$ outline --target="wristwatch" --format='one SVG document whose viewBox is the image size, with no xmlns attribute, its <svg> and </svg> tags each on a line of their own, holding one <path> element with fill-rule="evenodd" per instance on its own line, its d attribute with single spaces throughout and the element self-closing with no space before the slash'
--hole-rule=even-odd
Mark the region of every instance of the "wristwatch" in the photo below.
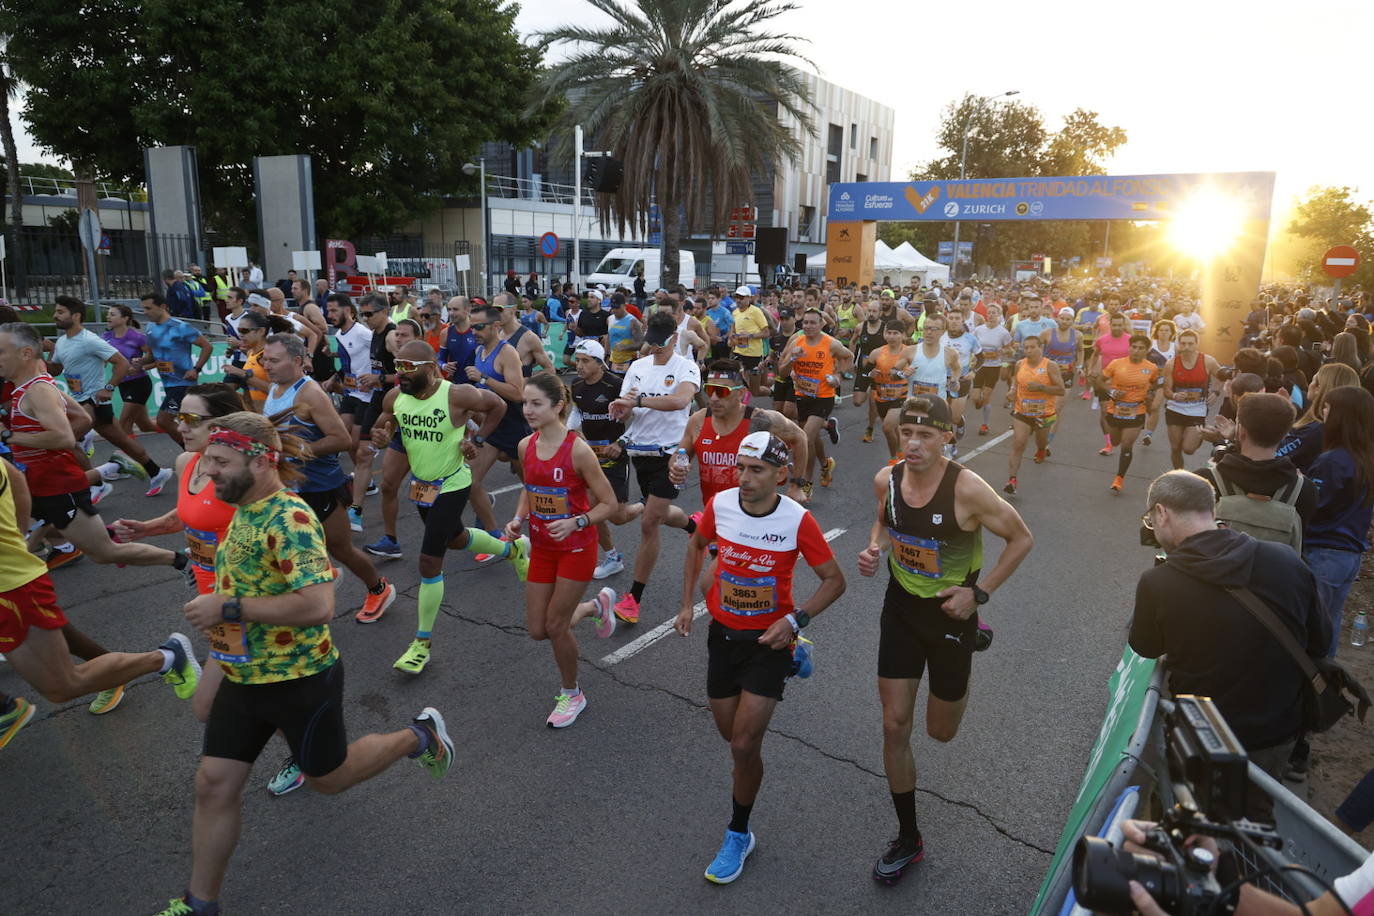
<svg viewBox="0 0 1374 916">
<path fill-rule="evenodd" d="M 979 605 L 986 605 L 990 600 L 990 595 L 979 587 L 975 582 L 971 587 L 975 601 Z"/>
<path fill-rule="evenodd" d="M 0 430 L 0 443 L 8 443 L 13 433 L 13 429 L 6 427 L 2 430 Z"/>
<path fill-rule="evenodd" d="M 810 624 L 812 618 L 804 609 L 798 608 L 794 608 L 793 613 L 799 628 L 804 628 Z"/>
<path fill-rule="evenodd" d="M 240 600 L 236 597 L 231 597 L 225 601 L 222 605 L 221 615 L 223 620 L 227 622 L 239 622 L 242 617 L 242 609 Z"/>
<path fill-rule="evenodd" d="M 111 383 L 108 383 L 104 385 L 102 390 L 113 392 L 116 386 Z"/>
<path fill-rule="evenodd" d="M 576 517 L 576 525 L 579 530 L 587 527 L 590 523 L 589 519 L 586 514 L 583 514 Z"/>
<path fill-rule="evenodd" d="M 470 438 L 473 444 L 480 447 L 487 442 L 486 438 L 479 434 L 475 434 Z"/>
</svg>

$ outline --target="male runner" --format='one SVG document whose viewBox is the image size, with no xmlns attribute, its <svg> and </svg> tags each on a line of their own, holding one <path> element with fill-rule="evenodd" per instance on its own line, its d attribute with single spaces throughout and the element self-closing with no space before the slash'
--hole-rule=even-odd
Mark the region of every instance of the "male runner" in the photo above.
<svg viewBox="0 0 1374 916">
<path fill-rule="evenodd" d="M 526 378 L 534 373 L 536 364 L 549 372 L 556 371 L 539 335 L 529 330 L 519 321 L 517 304 L 514 296 L 506 293 L 496 294 L 493 301 L 500 330 L 500 337 L 517 350 L 521 365 L 521 375 Z"/>
<path fill-rule="evenodd" d="M 382 399 L 395 385 L 394 357 L 398 344 L 395 333 L 396 326 L 390 319 L 392 310 L 386 297 L 376 292 L 363 295 L 358 302 L 357 309 L 363 323 L 371 333 L 370 350 L 370 365 L 356 375 L 358 387 L 368 395 L 367 408 L 360 414 L 355 414 L 359 435 L 354 462 L 355 466 L 347 514 L 350 531 L 363 532 L 362 509 L 365 496 L 373 491 L 372 468 L 375 453 L 371 441 L 371 430 L 380 414 Z"/>
<path fill-rule="evenodd" d="M 418 626 L 414 639 L 393 667 L 411 674 L 420 674 L 430 659 L 433 629 L 444 595 L 443 559 L 449 547 L 505 557 L 511 561 L 523 582 L 529 565 L 528 538 L 507 544 L 478 528 L 464 528 L 462 519 L 473 477 L 466 460 L 476 456 L 477 450 L 466 438 L 468 420 L 481 416 L 483 421 L 475 439 L 491 435 L 501 422 L 507 403 L 493 391 L 443 380 L 433 351 L 423 340 L 406 343 L 397 356 L 398 387 L 386 394 L 381 414 L 371 433 L 374 446 L 380 449 L 398 432 L 412 473 L 409 494 L 425 526 L 419 560 Z"/>
<path fill-rule="evenodd" d="M 940 342 L 945 330 L 944 314 L 936 313 L 927 316 L 921 330 L 921 342 L 907 352 L 907 366 L 905 373 L 907 380 L 907 396 L 912 397 L 937 397 L 943 400 L 947 397 L 949 379 L 959 377 L 959 355 L 955 350 L 942 346 Z M 890 410 L 883 420 L 884 432 L 890 442 L 896 440 L 900 446 L 900 435 L 895 435 L 900 411 Z M 899 453 L 893 452 L 893 461 L 899 460 Z"/>
<path fill-rule="evenodd" d="M 617 499 L 617 508 L 607 519 L 597 523 L 599 545 L 606 557 L 594 568 L 593 579 L 603 579 L 624 571 L 623 557 L 615 547 L 610 525 L 623 525 L 638 518 L 645 508 L 643 501 L 631 504 L 628 500 L 630 461 L 618 443 L 624 434 L 625 424 L 611 416 L 610 406 L 619 396 L 624 378 L 606 370 L 606 353 L 596 341 L 578 341 L 575 353 L 577 378 L 572 385 L 572 407 L 567 428 L 577 431 L 594 451 Z"/>
<path fill-rule="evenodd" d="M 978 432 L 980 436 L 989 434 L 989 406 L 992 394 L 1002 374 L 1004 358 L 1012 344 L 1011 332 L 1003 325 L 1002 310 L 998 305 L 988 305 L 984 324 L 976 327 L 973 333 L 980 346 L 979 360 L 973 383 L 973 406 L 981 411 L 981 424 Z"/>
<path fill-rule="evenodd" d="M 888 414 L 903 403 L 907 395 L 908 386 L 906 374 L 915 347 L 907 343 L 907 331 L 900 321 L 892 320 L 884 324 L 884 346 L 868 354 L 864 359 L 865 368 L 872 366 L 859 377 L 869 378 L 873 395 L 872 403 L 874 415 L 880 423 L 889 456 L 895 458 L 899 452 L 898 435 L 895 426 L 886 422 Z"/>
<path fill-rule="evenodd" d="M 131 368 L 128 360 L 109 343 L 83 327 L 86 304 L 71 296 L 57 296 L 53 312 L 54 324 L 63 333 L 55 340 L 49 373 L 61 372 L 66 378 L 68 392 L 90 415 L 96 432 L 123 452 L 125 460 L 114 459 L 115 472 L 124 471 L 149 480 L 147 496 L 157 496 L 174 473 L 173 468 L 160 468 L 143 447 L 118 424 L 110 403 L 114 392 Z M 110 380 L 105 382 L 104 367 L 107 362 L 114 368 Z"/>
<path fill-rule="evenodd" d="M 204 336 L 192 326 L 171 316 L 165 299 L 161 293 L 153 292 L 143 296 L 141 302 L 146 320 L 142 330 L 147 338 L 151 358 L 144 358 L 143 369 L 157 367 L 164 391 L 163 400 L 158 409 L 156 424 L 179 445 L 183 444 L 177 429 L 176 415 L 180 408 L 180 401 L 188 387 L 199 380 L 199 374 L 212 355 L 212 346 Z M 192 345 L 200 351 L 193 363 L 191 356 Z"/>
<path fill-rule="evenodd" d="M 950 378 L 949 404 L 955 421 L 957 438 L 962 438 L 964 431 L 964 413 L 968 397 L 972 389 L 973 379 L 973 364 L 976 354 L 981 351 L 981 344 L 971 332 L 963 312 L 957 305 L 950 305 L 945 311 L 945 331 L 940 340 L 940 345 L 959 354 L 959 372 Z"/>
<path fill-rule="evenodd" d="M 196 777 L 196 811 L 192 822 L 192 874 L 184 896 L 172 900 L 160 916 L 215 916 L 227 866 L 240 832 L 243 790 L 254 762 L 275 732 L 283 733 L 309 786 L 324 794 L 336 794 L 382 772 L 403 757 L 412 757 L 435 778 L 443 778 L 452 764 L 453 746 L 438 710 L 426 706 L 408 726 L 392 733 L 368 735 L 349 744 L 344 723 L 344 668 L 329 628 L 334 609 L 333 577 L 319 521 L 301 498 L 284 487 L 296 470 L 282 466 L 283 442 L 266 416 L 244 412 L 217 418 L 201 460 L 219 498 L 238 507 L 215 557 L 218 591 L 196 597 L 184 606 L 187 619 L 210 638 L 211 656 L 225 671 L 205 728 L 202 759 Z"/>
<path fill-rule="evenodd" d="M 72 451 L 77 441 L 67 413 L 67 401 L 42 366 L 42 340 L 27 322 L 0 324 L 0 375 L 13 386 L 4 414 L 5 429 L 0 430 L 0 442 L 12 448 L 14 463 L 23 467 L 32 503 L 28 514 L 53 527 L 73 544 L 78 555 L 85 554 L 97 563 L 148 566 L 172 565 L 192 581 L 187 555 L 148 544 L 114 542 L 92 502 L 87 476 Z"/>
<path fill-rule="evenodd" d="M 763 374 L 760 369 L 764 356 L 764 343 L 771 335 L 769 318 L 755 301 L 753 291 L 749 286 L 741 285 L 734 292 L 734 323 L 728 339 L 732 357 L 743 365 L 754 396 L 766 396 Z"/>
<path fill-rule="evenodd" d="M 627 297 L 622 293 L 616 293 L 611 297 L 612 315 L 608 323 L 607 337 L 609 344 L 608 350 L 611 370 L 622 374 L 638 356 L 644 333 L 644 324 L 628 311 Z"/>
<path fill-rule="evenodd" d="M 862 442 L 871 442 L 877 417 L 875 400 L 869 393 L 872 386 L 872 377 L 866 370 L 867 361 L 885 342 L 884 323 L 880 317 L 878 304 L 866 301 L 862 307 L 863 321 L 854 328 L 847 345 L 855 357 L 856 366 L 853 405 L 858 406 L 868 403 L 867 423 Z"/>
<path fill-rule="evenodd" d="M 296 279 L 292 284 L 293 304 L 296 308 L 302 323 L 309 327 L 316 335 L 314 344 L 311 350 L 310 376 L 322 384 L 328 381 L 335 373 L 334 355 L 329 345 L 326 317 L 320 306 L 314 301 L 310 283 L 302 279 Z"/>
<path fill-rule="evenodd" d="M 1176 354 L 1164 365 L 1162 372 L 1166 428 L 1169 434 L 1171 462 L 1175 469 L 1183 469 L 1183 456 L 1193 454 L 1200 447 L 1202 440 L 1201 429 L 1206 420 L 1212 383 L 1220 370 L 1220 364 L 1211 356 L 1198 352 L 1198 333 L 1191 328 L 1179 332 Z M 1191 299 L 1184 304 L 1191 306 Z"/>
<path fill-rule="evenodd" d="M 1115 360 L 1126 358 L 1130 351 L 1131 338 L 1127 330 L 1127 319 L 1119 310 L 1119 300 L 1109 300 L 1109 316 L 1104 316 L 1108 323 L 1108 332 L 1098 336 L 1094 342 L 1094 354 L 1088 373 L 1095 392 L 1102 387 L 1102 377 L 1104 368 Z M 1105 441 L 1104 447 L 1099 451 L 1100 455 L 1111 456 L 1113 448 L 1113 440 L 1106 410 L 1100 414 L 1099 420 Z M 1098 401 L 1095 393 L 1094 410 L 1098 407 Z M 1110 310 L 1111 305 L 1118 308 L 1114 311 Z"/>
<path fill-rule="evenodd" d="M 374 623 L 395 600 L 396 587 L 378 575 L 372 561 L 352 543 L 347 516 L 337 510 L 346 506 L 349 493 L 338 455 L 353 444 L 348 430 L 325 390 L 306 374 L 307 349 L 297 334 L 275 334 L 269 337 L 263 351 L 263 365 L 272 384 L 261 413 L 283 431 L 297 436 L 309 445 L 312 457 L 300 465 L 299 497 L 310 507 L 322 527 L 329 555 L 352 571 L 368 590 L 355 620 L 360 623 Z"/>
<path fill-rule="evenodd" d="M 1043 341 L 1033 334 L 1023 342 L 1025 356 L 1012 367 L 1012 387 L 1010 395 L 1013 425 L 1013 443 L 1008 455 L 1009 478 L 1003 492 L 1014 495 L 1017 490 L 1017 474 L 1030 434 L 1034 432 L 1036 443 L 1035 463 L 1042 463 L 1049 455 L 1049 430 L 1057 417 L 1057 409 L 1065 390 L 1059 365 L 1045 356 Z"/>
<path fill-rule="evenodd" d="M 904 449 L 902 462 L 880 470 L 873 480 L 878 509 L 868 545 L 857 558 L 860 575 L 875 576 L 883 549 L 890 548 L 889 579 L 881 617 L 877 686 L 882 706 L 884 767 L 899 825 L 898 834 L 874 866 L 873 877 L 890 884 L 900 878 L 903 868 L 923 858 L 923 842 L 915 814 L 916 769 L 910 742 L 917 692 L 928 665 L 930 674 L 926 716 L 926 732 L 940 743 L 954 739 L 967 705 L 972 654 L 981 645 L 985 649 L 991 634 L 978 621 L 977 611 L 1011 575 L 1032 549 L 1033 537 L 1021 518 L 981 477 L 942 455 L 954 434 L 951 413 L 942 398 L 914 398 L 902 406 L 898 425 Z M 982 575 L 982 532 L 984 528 L 1007 542 L 992 570 Z"/>
<path fill-rule="evenodd" d="M 708 633 L 707 694 L 718 731 L 730 745 L 733 760 L 732 815 L 719 851 L 704 873 L 707 880 L 721 885 L 737 880 L 757 842 L 748 822 L 763 778 L 762 743 L 776 704 L 782 700 L 785 681 L 793 672 L 793 646 L 801 629 L 845 593 L 845 579 L 814 517 L 800 505 L 776 491 L 786 481 L 792 457 L 783 441 L 765 431 L 750 433 L 740 442 L 736 462 L 739 487 L 721 491 L 708 503 L 688 550 L 684 571 L 682 604 L 673 626 L 685 638 L 692 630 L 695 586 L 702 569 L 704 549 L 713 542 L 718 546 L 718 570 L 712 575 L 705 601 L 712 617 Z M 792 574 L 800 554 L 820 579 L 816 591 L 804 602 L 793 603 Z"/>
<path fill-rule="evenodd" d="M 619 396 L 608 408 L 612 418 L 626 423 L 626 430 L 614 448 L 608 449 L 608 458 L 629 454 L 646 508 L 640 516 L 641 546 L 635 558 L 633 588 L 614 606 L 617 617 L 628 625 L 639 622 L 640 600 L 658 558 L 661 525 L 683 529 L 690 535 L 697 526 L 680 507 L 673 504 L 679 492 L 669 478 L 669 464 L 683 436 L 701 374 L 695 362 L 674 352 L 677 328 L 671 313 L 659 310 L 647 318 L 645 343 L 652 353 L 635 361 L 625 376 Z"/>
<path fill-rule="evenodd" d="M 801 470 L 809 485 L 813 465 L 819 460 L 821 486 L 830 487 L 837 459 L 827 456 L 819 435 L 824 428 L 833 444 L 839 443 L 838 419 L 832 416 L 837 388 L 841 383 L 840 375 L 853 365 L 853 355 L 841 342 L 822 331 L 823 313 L 817 308 L 808 308 L 802 319 L 802 334 L 788 342 L 779 360 L 779 372 L 790 371 L 793 390 L 797 399 L 798 424 L 805 431 L 809 445 Z"/>
<path fill-rule="evenodd" d="M 1074 326 L 1075 313 L 1072 308 L 1067 306 L 1060 309 L 1056 316 L 1056 326 L 1052 329 L 1043 349 L 1045 356 L 1057 365 L 1067 393 L 1074 385 L 1076 366 L 1080 356 L 1081 333 Z M 1057 399 L 1055 412 L 1056 416 L 1062 410 L 1064 394 Z M 1052 430 L 1049 436 L 1052 442 L 1053 434 Z"/>
<path fill-rule="evenodd" d="M 791 340 L 799 335 L 796 323 L 796 312 L 789 306 L 782 306 L 777 313 L 776 325 L 768 339 L 768 352 L 762 369 L 773 372 L 773 380 L 770 393 L 774 408 L 793 421 L 797 421 L 797 410 L 796 397 L 790 369 L 782 367 L 779 361 Z"/>
<path fill-rule="evenodd" d="M 509 462 L 515 476 L 520 477 L 518 444 L 531 431 L 523 416 L 524 377 L 529 374 L 526 370 L 532 363 L 522 367 L 519 346 L 502 337 L 502 315 L 506 310 L 489 305 L 471 309 L 472 322 L 470 326 L 479 341 L 473 364 L 465 369 L 466 380 L 477 387 L 491 390 L 505 401 L 506 411 L 489 439 L 479 433 L 470 439 L 479 451 L 471 463 L 473 508 L 481 527 L 497 538 L 501 535 L 492 510 L 492 500 L 483 485 L 487 473 L 498 460 Z M 539 341 L 536 335 L 526 335 L 528 340 Z"/>
<path fill-rule="evenodd" d="M 1120 445 L 1118 469 L 1110 488 L 1118 494 L 1123 490 L 1124 477 L 1132 461 L 1134 444 L 1145 422 L 1146 405 L 1161 377 L 1160 367 L 1146 358 L 1151 346 L 1150 337 L 1142 334 L 1132 334 L 1129 339 L 1129 356 L 1111 361 L 1102 372 L 1098 395 L 1111 398 L 1104 412 L 1104 419 L 1108 427 L 1111 446 Z M 1113 324 L 1125 319 L 1118 315 Z"/>
</svg>

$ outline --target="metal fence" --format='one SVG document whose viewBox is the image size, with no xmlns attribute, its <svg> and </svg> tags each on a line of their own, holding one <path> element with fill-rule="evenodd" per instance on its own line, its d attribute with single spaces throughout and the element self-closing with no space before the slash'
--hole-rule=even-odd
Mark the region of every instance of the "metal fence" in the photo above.
<svg viewBox="0 0 1374 916">
<path fill-rule="evenodd" d="M 63 227 L 23 227 L 16 232 L 12 227 L 6 231 L 7 254 L 3 290 L 6 299 L 49 303 L 58 294 L 91 298 L 85 250 L 76 231 Z M 209 274 L 208 251 L 219 242 L 213 234 L 203 234 L 198 247 L 193 236 L 149 233 L 141 230 L 106 229 L 96 260 L 97 285 L 103 298 L 134 298 L 161 287 L 161 269 L 180 269 L 199 262 Z"/>
</svg>

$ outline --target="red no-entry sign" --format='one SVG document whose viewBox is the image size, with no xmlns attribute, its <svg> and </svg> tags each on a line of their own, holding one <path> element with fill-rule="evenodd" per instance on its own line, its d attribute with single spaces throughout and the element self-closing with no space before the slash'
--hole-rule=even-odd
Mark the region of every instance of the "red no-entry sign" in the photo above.
<svg viewBox="0 0 1374 916">
<path fill-rule="evenodd" d="M 1345 245 L 1339 245 L 1329 249 L 1322 257 L 1322 269 L 1330 277 L 1338 279 L 1347 277 L 1355 273 L 1361 262 L 1360 254 L 1353 246 Z"/>
</svg>

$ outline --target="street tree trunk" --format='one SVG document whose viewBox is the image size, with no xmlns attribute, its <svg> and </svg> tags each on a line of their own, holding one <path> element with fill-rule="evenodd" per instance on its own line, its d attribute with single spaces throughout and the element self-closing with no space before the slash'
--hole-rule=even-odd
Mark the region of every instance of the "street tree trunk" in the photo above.
<svg viewBox="0 0 1374 916">
<path fill-rule="evenodd" d="M 19 161 L 10 118 L 10 101 L 13 77 L 4 65 L 0 62 L 0 140 L 7 165 L 7 192 L 10 201 L 8 249 L 5 256 L 16 291 L 16 299 L 27 295 L 26 260 L 23 250 L 22 226 L 23 202 L 20 186 Z"/>
<path fill-rule="evenodd" d="M 663 240 L 661 266 L 659 284 L 661 288 L 671 290 L 678 282 L 682 224 L 680 217 L 678 201 L 678 189 L 669 182 L 660 182 L 659 202 Z"/>
</svg>

